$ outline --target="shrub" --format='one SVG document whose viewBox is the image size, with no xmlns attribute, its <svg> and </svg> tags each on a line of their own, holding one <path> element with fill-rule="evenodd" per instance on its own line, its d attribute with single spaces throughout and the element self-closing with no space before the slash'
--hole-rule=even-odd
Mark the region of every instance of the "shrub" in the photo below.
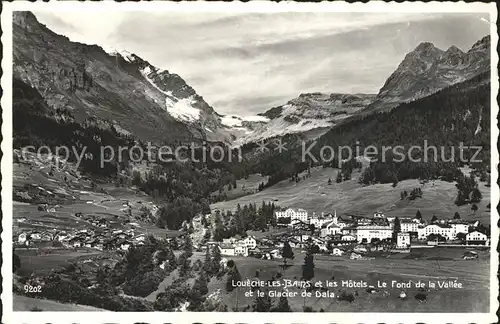
<svg viewBox="0 0 500 324">
<path fill-rule="evenodd" d="M 419 301 L 419 302 L 423 302 L 427 300 L 427 295 L 423 293 L 418 293 L 415 295 L 415 299 Z"/>
<path fill-rule="evenodd" d="M 346 291 L 342 291 L 342 292 L 338 297 L 337 299 L 340 301 L 349 301 L 347 302 L 352 303 L 355 299 L 354 295 L 351 293 L 347 293 Z"/>
<path fill-rule="evenodd" d="M 165 275 L 164 271 L 156 270 L 141 274 L 139 274 L 135 277 L 126 281 L 123 287 L 123 291 L 128 295 L 134 296 L 145 297 L 147 296 L 158 288 L 158 286 L 164 278 L 166 274 Z"/>
</svg>

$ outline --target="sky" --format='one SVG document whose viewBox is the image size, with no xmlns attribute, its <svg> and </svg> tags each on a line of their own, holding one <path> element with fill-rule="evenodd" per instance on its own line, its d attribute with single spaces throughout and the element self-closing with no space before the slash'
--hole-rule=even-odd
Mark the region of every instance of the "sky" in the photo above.
<svg viewBox="0 0 500 324">
<path fill-rule="evenodd" d="M 285 103 L 303 93 L 315 92 L 338 93 L 377 93 L 385 81 L 407 54 L 422 42 L 431 42 L 444 51 L 453 44 L 465 52 L 478 40 L 490 32 L 487 14 L 467 13 L 357 13 L 225 13 L 149 12 L 125 11 L 111 14 L 103 12 L 35 12 L 37 18 L 55 32 L 67 36 L 74 41 L 99 45 L 106 50 L 126 50 L 136 54 L 159 68 L 178 74 L 220 114 L 250 116 Z"/>
</svg>

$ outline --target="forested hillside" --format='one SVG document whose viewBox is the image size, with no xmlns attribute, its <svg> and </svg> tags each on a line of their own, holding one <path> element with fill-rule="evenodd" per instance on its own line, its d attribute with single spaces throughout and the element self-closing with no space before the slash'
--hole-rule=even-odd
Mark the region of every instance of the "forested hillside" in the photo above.
<svg viewBox="0 0 500 324">
<path fill-rule="evenodd" d="M 328 150 L 324 150 L 322 160 L 320 152 L 323 147 L 328 146 L 333 148 L 336 155 L 340 146 L 350 146 L 354 155 L 358 146 L 361 156 L 367 146 L 374 146 L 379 154 L 383 146 L 390 148 L 385 155 L 386 161 L 376 163 L 377 168 L 384 169 L 365 184 L 380 182 L 387 183 L 395 180 L 444 177 L 453 179 L 457 174 L 457 167 L 473 158 L 483 162 L 470 164 L 479 170 L 489 170 L 490 158 L 490 73 L 484 73 L 467 81 L 453 85 L 430 96 L 411 102 L 402 104 L 389 112 L 382 112 L 353 119 L 343 124 L 333 128 L 318 140 L 306 155 L 306 161 L 301 161 L 303 148 L 308 148 L 314 143 L 309 143 L 302 147 L 297 146 L 283 154 L 270 156 L 261 162 L 263 169 L 272 170 L 271 176 L 278 177 L 282 180 L 304 170 L 311 165 L 337 166 L 339 158 L 348 159 L 347 149 L 343 151 L 343 156 L 335 156 L 332 161 L 324 163 L 332 158 Z M 391 150 L 398 146 L 402 146 L 397 151 L 407 156 L 408 152 L 414 160 L 422 159 L 418 162 L 413 162 L 406 158 L 402 162 L 394 161 Z M 463 150 L 464 161 L 460 161 L 460 142 L 463 147 L 480 146 L 482 150 L 474 157 L 477 149 Z M 427 146 L 436 146 L 437 156 L 433 149 L 428 150 L 427 157 L 424 162 L 424 141 L 427 141 Z M 419 146 L 422 150 L 416 149 L 409 151 L 411 146 Z M 454 149 L 455 158 L 450 154 Z"/>
<path fill-rule="evenodd" d="M 134 168 L 140 163 L 131 163 L 128 151 L 123 151 L 121 161 L 117 153 L 112 161 L 101 164 L 101 145 L 109 146 L 116 149 L 120 146 L 130 148 L 136 145 L 146 148 L 146 144 L 139 141 L 131 135 L 125 135 L 118 133 L 113 124 L 105 120 L 88 119 L 81 123 L 77 123 L 69 111 L 50 108 L 38 91 L 19 79 L 13 79 L 13 136 L 14 148 L 33 146 L 36 150 L 45 145 L 54 153 L 57 147 L 67 147 L 71 155 L 68 160 L 77 162 L 76 154 L 85 153 L 80 165 L 80 171 L 87 175 L 120 185 L 134 185 L 148 194 L 159 199 L 163 204 L 157 226 L 178 229 L 184 220 L 189 220 L 200 212 L 209 212 L 209 202 L 210 194 L 230 185 L 239 177 L 243 177 L 243 171 L 238 170 L 241 164 L 207 163 L 178 162 L 152 163 L 146 162 L 147 168 L 138 171 Z M 175 147 L 176 142 L 166 143 Z M 182 154 L 191 155 L 189 151 Z M 117 173 L 118 169 L 125 173 Z"/>
</svg>

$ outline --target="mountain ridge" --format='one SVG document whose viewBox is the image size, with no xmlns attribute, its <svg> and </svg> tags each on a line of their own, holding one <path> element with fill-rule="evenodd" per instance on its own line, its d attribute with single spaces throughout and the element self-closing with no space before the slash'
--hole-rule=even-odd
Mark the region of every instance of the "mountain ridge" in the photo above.
<svg viewBox="0 0 500 324">
<path fill-rule="evenodd" d="M 13 31 L 14 76 L 38 89 L 52 108 L 70 110 L 79 122 L 91 117 L 110 121 L 126 133 L 135 133 L 140 140 L 162 142 L 173 140 L 201 140 L 231 142 L 232 138 L 231 130 L 222 124 L 219 114 L 178 75 L 155 67 L 147 61 L 132 53 L 108 53 L 98 45 L 89 45 L 71 41 L 67 36 L 57 34 L 39 22 L 32 12 L 15 12 Z"/>
<path fill-rule="evenodd" d="M 240 139 L 241 142 L 253 142 L 270 138 L 282 136 L 289 134 L 300 134 L 304 135 L 306 139 L 311 139 L 316 138 L 343 119 L 347 118 L 357 111 L 366 107 L 373 99 L 376 96 L 372 94 L 361 94 L 325 93 L 315 92 L 313 93 L 304 93 L 282 105 L 271 108 L 258 115 L 269 119 L 269 122 L 261 125 L 248 135 Z"/>
<path fill-rule="evenodd" d="M 375 99 L 368 107 L 359 112 L 363 114 L 393 109 L 399 104 L 425 97 L 446 87 L 466 80 L 489 70 L 490 60 L 489 56 L 490 36 L 488 35 L 477 41 L 466 53 L 453 45 L 444 51 L 436 47 L 431 42 L 422 42 L 412 51 L 407 54 L 395 70 L 388 78 L 380 90 Z"/>
</svg>

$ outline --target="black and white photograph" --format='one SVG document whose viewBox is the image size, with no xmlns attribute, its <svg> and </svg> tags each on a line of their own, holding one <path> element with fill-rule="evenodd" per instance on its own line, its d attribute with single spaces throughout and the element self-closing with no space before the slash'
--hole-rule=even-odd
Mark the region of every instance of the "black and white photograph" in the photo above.
<svg viewBox="0 0 500 324">
<path fill-rule="evenodd" d="M 465 319 L 494 322 L 497 302 L 498 185 L 497 114 L 498 71 L 496 8 L 493 4 L 468 3 L 358 4 L 350 8 L 333 4 L 241 3 L 147 3 L 68 3 L 9 4 L 3 12 L 2 140 L 3 280 L 9 315 L 26 314 L 32 319 L 55 312 L 142 312 L 142 317 L 167 312 L 204 312 L 220 321 L 225 311 L 239 320 L 253 317 L 238 313 L 336 313 L 345 314 L 382 313 L 381 317 L 408 313 L 454 323 Z"/>
</svg>

